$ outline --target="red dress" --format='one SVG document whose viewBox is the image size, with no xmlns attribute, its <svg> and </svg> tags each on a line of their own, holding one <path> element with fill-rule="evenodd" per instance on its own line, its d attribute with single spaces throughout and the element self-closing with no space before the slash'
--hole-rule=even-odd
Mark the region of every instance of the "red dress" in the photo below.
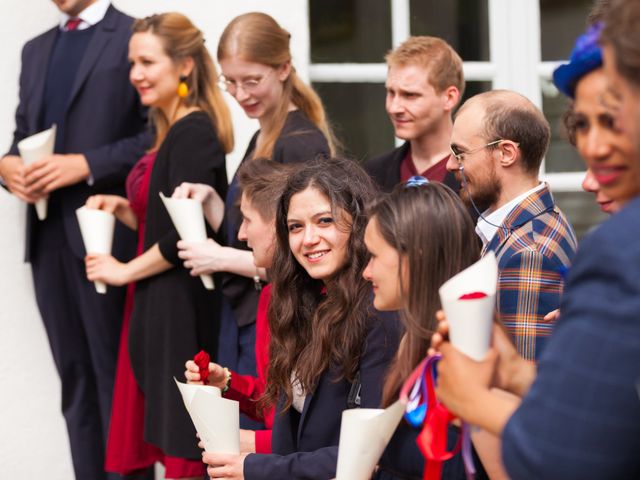
<svg viewBox="0 0 640 480">
<path fill-rule="evenodd" d="M 128 338 L 130 319 L 133 307 L 135 284 L 131 283 L 127 288 L 114 391 L 110 424 L 105 461 L 105 471 L 127 475 L 149 467 L 156 462 L 164 463 L 167 478 L 201 477 L 204 472 L 204 464 L 196 461 L 167 456 L 160 449 L 144 440 L 144 395 L 134 378 L 128 351 Z M 156 151 L 142 157 L 132 169 L 126 180 L 127 197 L 138 220 L 138 239 L 136 255 L 142 255 L 149 184 L 154 162 L 156 158 Z"/>
</svg>

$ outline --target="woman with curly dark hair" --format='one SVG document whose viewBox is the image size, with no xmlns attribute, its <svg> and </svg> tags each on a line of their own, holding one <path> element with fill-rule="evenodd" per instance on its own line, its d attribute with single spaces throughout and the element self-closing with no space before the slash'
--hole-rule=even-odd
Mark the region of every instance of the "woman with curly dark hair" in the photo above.
<svg viewBox="0 0 640 480">
<path fill-rule="evenodd" d="M 335 476 L 342 410 L 358 406 L 373 408 L 380 406 L 382 391 L 382 378 L 397 349 L 399 337 L 399 324 L 394 314 L 385 319 L 373 310 L 370 287 L 361 275 L 369 259 L 363 238 L 367 220 L 365 205 L 373 199 L 376 189 L 367 173 L 354 161 L 331 159 L 310 162 L 292 176 L 280 201 L 276 219 L 277 248 L 273 264 L 272 297 L 268 315 L 271 330 L 269 380 L 263 402 L 276 405 L 272 444 L 273 455 L 227 455 L 205 454 L 204 461 L 209 464 L 208 474 L 213 478 L 227 477 L 252 479 L 285 478 L 327 479 Z"/>
</svg>

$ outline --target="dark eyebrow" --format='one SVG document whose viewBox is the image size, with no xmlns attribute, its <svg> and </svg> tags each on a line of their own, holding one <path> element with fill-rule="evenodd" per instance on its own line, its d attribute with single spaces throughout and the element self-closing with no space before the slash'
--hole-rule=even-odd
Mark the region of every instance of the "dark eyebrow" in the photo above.
<svg viewBox="0 0 640 480">
<path fill-rule="evenodd" d="M 329 215 L 333 215 L 333 212 L 329 211 L 324 211 L 316 213 L 310 218 L 315 219 L 318 217 L 329 214 Z M 287 218 L 287 222 L 299 222 L 301 221 L 293 218 Z"/>
</svg>

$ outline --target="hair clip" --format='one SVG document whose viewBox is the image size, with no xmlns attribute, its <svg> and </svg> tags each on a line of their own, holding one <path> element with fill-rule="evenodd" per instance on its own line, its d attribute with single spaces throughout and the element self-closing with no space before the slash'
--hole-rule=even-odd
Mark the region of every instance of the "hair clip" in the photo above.
<svg viewBox="0 0 640 480">
<path fill-rule="evenodd" d="M 404 184 L 405 188 L 415 187 L 419 187 L 430 183 L 428 179 L 422 176 L 417 175 L 410 177 Z"/>
</svg>

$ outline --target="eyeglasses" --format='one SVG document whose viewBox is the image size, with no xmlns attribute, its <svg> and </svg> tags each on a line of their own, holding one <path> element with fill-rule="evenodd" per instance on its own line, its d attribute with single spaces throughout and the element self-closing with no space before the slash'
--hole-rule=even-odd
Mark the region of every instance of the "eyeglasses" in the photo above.
<svg viewBox="0 0 640 480">
<path fill-rule="evenodd" d="M 238 88 L 242 88 L 245 93 L 251 94 L 258 88 L 262 81 L 270 75 L 273 71 L 273 68 L 263 75 L 240 81 L 228 80 L 222 74 L 218 78 L 218 84 L 221 89 L 226 91 L 233 95 L 237 92 Z"/>
<path fill-rule="evenodd" d="M 472 150 L 468 151 L 458 151 L 458 147 L 454 145 L 450 145 L 450 149 L 452 156 L 456 159 L 459 164 L 462 164 L 463 158 L 466 155 L 471 155 L 491 146 L 499 144 L 502 142 L 507 141 L 503 139 L 499 139 L 488 143 L 482 146 Z M 517 142 L 513 142 L 516 146 L 520 146 Z"/>
<path fill-rule="evenodd" d="M 418 187 L 426 185 L 430 183 L 428 179 L 422 176 L 416 175 L 414 175 L 407 180 L 404 185 L 405 188 Z"/>
</svg>

